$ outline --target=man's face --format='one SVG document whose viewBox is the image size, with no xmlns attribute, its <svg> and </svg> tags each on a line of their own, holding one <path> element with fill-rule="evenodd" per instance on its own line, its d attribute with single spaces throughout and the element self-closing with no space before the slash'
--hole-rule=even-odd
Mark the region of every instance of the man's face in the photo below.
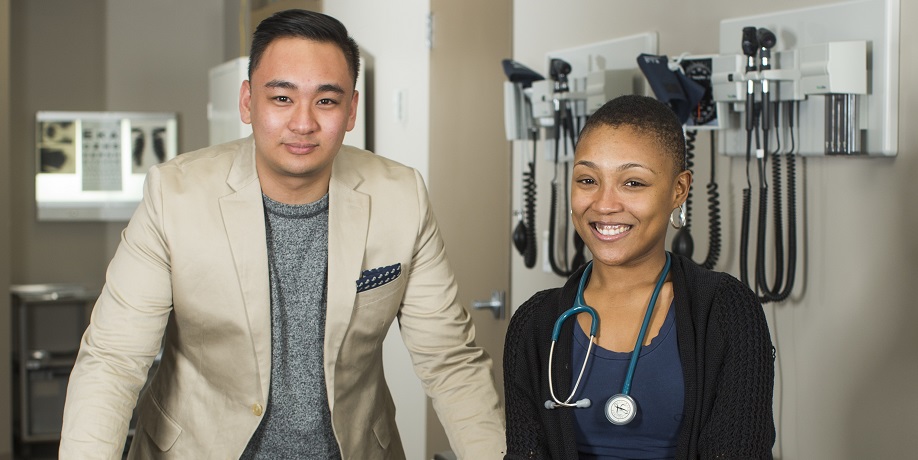
<svg viewBox="0 0 918 460">
<path fill-rule="evenodd" d="M 358 99 L 344 54 L 335 44 L 318 42 L 300 38 L 280 38 L 272 42 L 265 50 L 258 65 L 253 71 L 249 80 L 243 83 L 240 93 L 240 112 L 242 121 L 251 124 L 256 145 L 256 164 L 263 189 L 299 190 L 321 188 L 324 195 L 331 173 L 332 164 L 346 133 L 354 127 Z"/>
</svg>

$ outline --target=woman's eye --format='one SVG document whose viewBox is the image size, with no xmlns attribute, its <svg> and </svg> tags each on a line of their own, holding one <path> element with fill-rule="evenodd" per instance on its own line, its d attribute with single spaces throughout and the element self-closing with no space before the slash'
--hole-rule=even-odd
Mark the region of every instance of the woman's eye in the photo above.
<svg viewBox="0 0 918 460">
<path fill-rule="evenodd" d="M 583 178 L 585 179 L 580 179 L 576 182 L 582 183 L 580 184 L 590 185 L 595 184 L 595 181 L 591 178 Z"/>
<path fill-rule="evenodd" d="M 635 180 L 625 181 L 625 186 L 630 187 L 641 187 L 645 185 L 641 182 Z"/>
</svg>

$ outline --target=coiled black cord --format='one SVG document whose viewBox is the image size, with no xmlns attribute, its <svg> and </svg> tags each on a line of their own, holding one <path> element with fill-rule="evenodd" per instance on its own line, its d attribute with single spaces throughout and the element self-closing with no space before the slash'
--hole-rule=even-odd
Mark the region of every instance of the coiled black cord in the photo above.
<svg viewBox="0 0 918 460">
<path fill-rule="evenodd" d="M 776 135 L 779 147 L 773 152 L 767 152 L 767 126 L 764 130 L 764 149 L 772 158 L 772 172 L 775 230 L 775 285 L 769 288 L 765 274 L 765 247 L 767 220 L 767 203 L 768 199 L 767 186 L 764 181 L 762 160 L 760 160 L 760 188 L 755 270 L 755 289 L 762 303 L 785 300 L 790 294 L 793 288 L 796 269 L 796 170 L 795 139 L 793 134 L 795 105 L 791 105 L 788 114 L 791 137 L 791 147 L 787 154 L 787 159 L 788 229 L 787 268 L 785 272 L 784 261 L 783 216 L 782 207 L 780 151 L 780 138 Z M 750 236 L 751 186 L 743 190 L 743 206 L 741 232 L 740 263 L 741 280 L 749 286 L 747 267 L 748 261 L 748 241 Z M 748 167 L 751 157 L 751 145 L 752 133 L 747 130 L 747 182 L 748 180 Z M 780 127 L 779 118 L 776 110 L 775 117 L 776 127 Z M 757 148 L 759 143 L 759 133 L 756 129 L 755 134 Z M 759 114 L 753 114 L 754 119 Z"/>
<path fill-rule="evenodd" d="M 554 138 L 554 151 L 555 155 L 554 166 L 554 176 L 551 182 L 550 207 L 549 230 L 548 258 L 551 269 L 557 276 L 568 277 L 572 272 L 557 262 L 555 253 L 558 245 L 557 231 L 558 211 L 558 170 L 560 159 L 561 142 L 564 137 L 562 132 L 566 131 L 565 115 L 565 103 L 561 102 L 554 115 L 554 125 L 555 129 Z M 564 244 L 566 250 L 566 236 L 567 232 L 565 232 Z M 562 214 L 567 214 L 566 209 Z"/>
<path fill-rule="evenodd" d="M 557 206 L 558 196 L 557 182 L 551 182 L 551 194 L 550 199 L 551 213 L 551 217 L 549 221 L 549 234 L 548 255 L 549 263 L 553 272 L 560 276 L 569 276 L 568 270 L 558 264 L 555 258 L 555 248 L 557 244 L 556 237 Z"/>
<path fill-rule="evenodd" d="M 749 283 L 748 268 L 748 246 L 750 235 L 751 199 L 751 179 L 750 168 L 752 161 L 752 144 L 753 134 L 757 120 L 757 115 L 754 108 L 754 103 L 747 99 L 745 117 L 746 115 L 746 174 L 747 184 L 742 193 L 742 210 L 739 259 L 740 263 L 740 279 L 746 285 L 755 288 Z"/>
<path fill-rule="evenodd" d="M 571 109 L 567 102 L 563 100 L 555 114 L 555 135 L 554 139 L 555 151 L 555 165 L 554 176 L 551 182 L 551 209 L 549 223 L 549 236 L 548 259 L 553 272 L 558 275 L 564 277 L 570 276 L 577 268 L 585 262 L 584 250 L 585 246 L 579 235 L 574 231 L 573 242 L 575 254 L 569 263 L 568 256 L 568 245 L 567 236 L 570 232 L 570 219 L 568 215 L 569 203 L 567 192 L 569 175 L 565 163 L 564 174 L 565 180 L 564 211 L 558 214 L 558 170 L 560 159 L 561 142 L 563 138 L 565 152 L 567 152 L 568 145 L 575 146 L 577 141 Z M 555 254 L 558 244 L 562 245 L 563 265 L 556 260 Z M 557 225 L 559 219 L 564 219 L 563 237 L 559 238 L 557 234 Z"/>
<path fill-rule="evenodd" d="M 782 301 L 789 297 L 794 285 L 796 269 L 797 250 L 796 227 L 796 154 L 795 150 L 796 144 L 793 131 L 795 116 L 794 118 L 795 103 L 791 103 L 788 109 L 788 116 L 790 131 L 791 148 L 787 153 L 787 182 L 786 186 L 788 205 L 788 228 L 787 271 L 784 272 L 783 263 L 779 266 L 777 261 L 783 256 L 783 249 L 781 201 L 779 192 L 774 195 L 775 207 L 776 260 L 776 287 L 768 289 L 763 275 L 760 284 L 764 290 L 765 301 Z M 777 149 L 773 155 L 775 162 L 773 166 L 773 183 L 778 184 L 780 180 L 780 171 L 779 167 L 780 153 Z M 761 271 L 764 273 L 764 266 Z"/>
<path fill-rule="evenodd" d="M 772 158 L 772 197 L 774 204 L 774 210 L 773 214 L 775 233 L 774 237 L 775 255 L 775 286 L 769 287 L 765 274 L 765 262 L 764 258 L 767 204 L 767 198 L 764 192 L 760 198 L 760 220 L 757 253 L 756 276 L 757 282 L 765 297 L 773 298 L 781 291 L 784 281 L 784 248 L 783 231 L 781 177 L 780 130 L 775 130 L 778 146 L 774 152 L 768 152 Z M 774 110 L 776 128 L 780 126 L 779 114 L 780 110 Z"/>
<path fill-rule="evenodd" d="M 714 268 L 719 258 L 722 241 L 720 211 L 720 207 L 718 185 L 716 181 L 716 160 L 715 137 L 714 131 L 710 131 L 710 154 L 711 170 L 710 179 L 706 187 L 708 198 L 709 238 L 708 252 L 704 261 L 701 265 L 705 268 L 710 270 Z"/>
<path fill-rule="evenodd" d="M 686 169 L 690 171 L 694 172 L 694 160 L 695 142 L 697 135 L 697 130 L 690 130 L 685 132 L 686 154 Z M 685 228 L 689 230 L 691 229 L 691 220 L 692 198 L 693 185 L 690 185 L 689 192 L 686 201 L 686 217 Z"/>
<path fill-rule="evenodd" d="M 708 252 L 704 261 L 698 264 L 707 269 L 713 269 L 717 262 L 720 252 L 721 241 L 720 208 L 718 186 L 716 182 L 716 151 L 714 143 L 714 134 L 712 130 L 711 135 L 711 173 L 709 181 L 706 187 L 708 195 L 709 239 Z M 677 234 L 673 244 L 674 251 L 690 258 L 693 246 L 689 232 L 691 224 L 692 206 L 692 188 L 691 186 L 686 201 L 686 224 Z M 692 171 L 694 167 L 694 160 L 695 142 L 697 138 L 697 130 L 686 131 L 686 169 Z"/>
<path fill-rule="evenodd" d="M 528 268 L 532 268 L 535 266 L 537 253 L 536 224 L 536 156 L 537 134 L 534 130 L 532 136 L 533 154 L 532 158 L 528 165 L 528 171 L 523 172 L 522 178 L 523 184 L 524 214 L 525 212 L 526 231 L 525 235 L 526 241 L 525 247 L 523 253 L 524 265 Z"/>
</svg>

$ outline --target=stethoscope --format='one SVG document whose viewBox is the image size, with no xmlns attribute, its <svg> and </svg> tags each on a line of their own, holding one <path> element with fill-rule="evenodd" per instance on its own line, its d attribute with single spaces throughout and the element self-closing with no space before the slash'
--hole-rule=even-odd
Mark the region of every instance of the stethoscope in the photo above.
<svg viewBox="0 0 918 460">
<path fill-rule="evenodd" d="M 552 342 L 549 355 L 548 372 L 548 378 L 550 394 L 552 399 L 545 402 L 545 408 L 550 409 L 561 407 L 570 407 L 587 408 L 591 406 L 591 401 L 586 398 L 571 402 L 580 384 L 595 341 L 595 337 L 599 321 L 598 315 L 595 309 L 585 304 L 583 297 L 583 291 L 591 273 L 592 265 L 592 260 L 587 265 L 581 277 L 573 307 L 561 314 L 555 323 L 552 334 Z M 553 353 L 563 324 L 568 318 L 583 312 L 589 313 L 591 317 L 590 338 L 590 343 L 574 387 L 567 399 L 562 402 L 554 394 L 552 372 Z M 666 262 L 657 282 L 647 308 L 643 322 L 631 357 L 623 387 L 621 392 L 609 398 L 604 409 L 606 417 L 612 424 L 623 425 L 630 423 L 635 418 L 637 411 L 637 406 L 635 401 L 629 394 L 636 365 L 655 304 L 671 265 L 671 258 L 670 253 L 666 251 Z"/>
</svg>

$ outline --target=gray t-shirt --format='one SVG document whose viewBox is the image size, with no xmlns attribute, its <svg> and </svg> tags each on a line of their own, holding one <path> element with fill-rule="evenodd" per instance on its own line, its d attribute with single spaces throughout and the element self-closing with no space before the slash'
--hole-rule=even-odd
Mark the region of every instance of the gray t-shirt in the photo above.
<svg viewBox="0 0 918 460">
<path fill-rule="evenodd" d="M 263 196 L 265 210 L 271 292 L 272 330 L 272 360 L 270 393 L 263 419 L 243 454 L 242 459 L 277 459 L 281 458 L 340 459 L 341 455 L 333 433 L 325 383 L 323 360 L 326 309 L 328 218 L 328 194 L 321 199 L 306 205 L 287 205 Z"/>
</svg>

